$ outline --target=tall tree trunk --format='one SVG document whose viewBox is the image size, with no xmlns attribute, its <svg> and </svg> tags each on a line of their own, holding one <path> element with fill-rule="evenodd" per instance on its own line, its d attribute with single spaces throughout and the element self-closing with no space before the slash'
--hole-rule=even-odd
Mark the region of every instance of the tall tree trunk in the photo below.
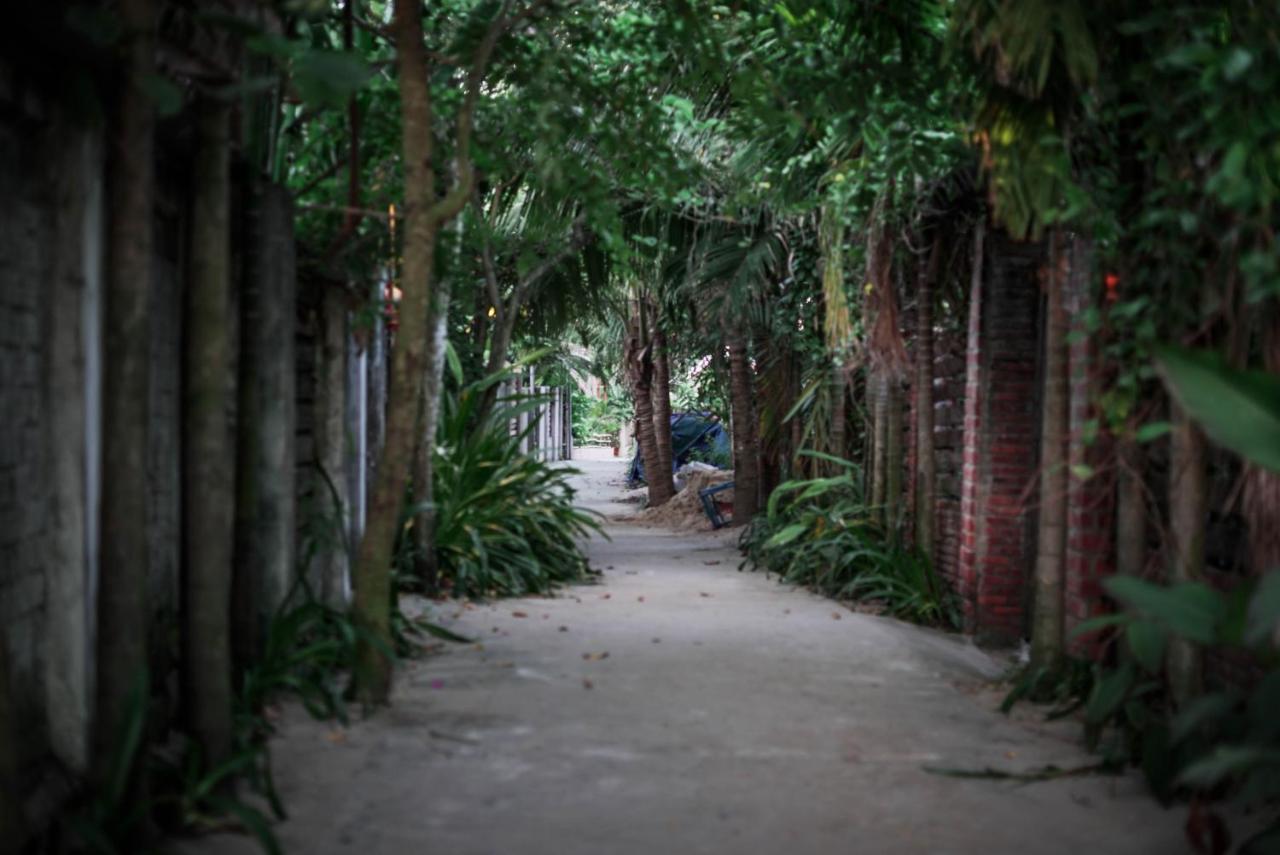
<svg viewBox="0 0 1280 855">
<path fill-rule="evenodd" d="M 626 374 L 632 397 L 636 431 L 636 441 L 639 448 L 648 489 L 648 502 L 651 507 L 660 504 L 658 498 L 661 494 L 658 486 L 662 480 L 661 466 L 658 455 L 656 432 L 654 426 L 652 391 L 654 369 L 651 344 L 646 340 L 642 306 L 637 305 L 628 325 L 627 338 L 624 347 L 624 358 L 626 362 Z"/>
<path fill-rule="evenodd" d="M 1142 474 L 1143 458 L 1140 447 L 1133 440 L 1125 440 L 1118 449 L 1120 464 L 1116 497 L 1116 572 L 1121 575 L 1140 576 L 1144 570 L 1146 547 L 1146 525 Z"/>
<path fill-rule="evenodd" d="M 385 440 L 378 464 L 355 574 L 354 619 L 364 632 L 358 643 L 354 673 L 356 695 L 365 706 L 384 704 L 389 700 L 393 664 L 386 651 L 390 650 L 391 569 L 396 531 L 417 440 L 418 397 L 422 390 L 426 360 L 428 308 L 431 300 L 438 221 L 432 214 L 434 184 L 430 176 L 432 168 L 432 115 L 419 0 L 396 0 L 393 23 L 401 104 L 403 161 L 405 173 L 405 220 L 399 329 L 392 357 Z"/>
<path fill-rule="evenodd" d="M 1280 569 L 1280 474 L 1246 463 L 1243 509 L 1249 528 L 1250 566 L 1253 573 L 1258 575 Z M 1262 344 L 1264 370 L 1274 375 L 1280 375 L 1280 307 L 1273 301 L 1263 321 Z"/>
<path fill-rule="evenodd" d="M 887 426 L 887 392 L 888 382 L 883 371 L 873 369 L 868 381 L 868 390 L 871 397 L 871 428 L 868 434 L 870 449 L 871 472 L 869 476 L 872 517 L 878 523 L 882 525 L 888 524 L 885 509 L 887 497 L 886 468 Z"/>
<path fill-rule="evenodd" d="M 897 543 L 900 537 L 904 462 L 903 457 L 904 397 L 901 385 L 897 380 L 891 379 L 887 381 L 885 412 L 885 506 L 886 528 L 893 542 Z"/>
<path fill-rule="evenodd" d="M 848 457 L 846 428 L 848 416 L 847 406 L 849 394 L 849 385 L 847 368 L 843 363 L 832 368 L 831 409 L 829 431 L 830 438 L 828 452 L 835 456 L 844 459 Z M 824 468 L 833 475 L 837 474 L 841 467 L 833 463 Z"/>
<path fill-rule="evenodd" d="M 93 765 L 96 779 L 103 782 L 129 715 L 131 694 L 147 668 L 147 578 L 148 570 L 146 465 L 150 326 L 149 306 L 152 282 L 154 111 L 146 87 L 155 68 L 155 10 L 153 0 L 121 0 L 117 14 L 128 38 L 125 73 L 117 89 L 120 98 L 113 106 L 107 160 L 107 207 L 110 214 L 107 237 L 103 398 L 100 575 L 97 610 L 97 667 Z M 141 775 L 137 775 L 132 789 L 141 791 Z"/>
<path fill-rule="evenodd" d="M 413 529 L 417 557 L 415 572 L 427 591 L 433 592 L 438 588 L 439 566 L 434 544 L 436 513 L 434 506 L 434 450 L 443 392 L 443 374 L 448 338 L 448 316 L 453 282 L 447 278 L 440 281 L 432 297 L 427 323 L 429 339 L 427 348 L 419 407 L 421 413 L 413 483 L 414 502 L 421 507 L 415 518 Z"/>
<path fill-rule="evenodd" d="M 1205 552 L 1205 533 L 1208 517 L 1208 486 L 1206 466 L 1206 440 L 1189 415 L 1177 403 L 1171 403 L 1172 421 L 1169 492 L 1170 524 L 1172 540 L 1172 561 L 1169 578 L 1173 583 L 1202 580 L 1204 572 Z M 1167 656 L 1167 664 L 1170 688 L 1175 704 L 1180 708 L 1201 692 L 1203 680 L 1203 664 L 1201 652 L 1194 643 L 1175 636 L 1170 639 Z"/>
<path fill-rule="evenodd" d="M 185 711 L 192 733 L 201 747 L 203 761 L 209 770 L 220 766 L 230 757 L 233 737 L 230 614 L 234 505 L 234 464 L 229 424 L 231 363 L 229 298 L 230 292 L 230 109 L 226 104 L 205 100 L 198 107 L 198 136 L 194 169 L 190 283 L 186 296 L 184 382 L 185 415 L 183 509 L 185 513 Z"/>
<path fill-rule="evenodd" d="M 759 506 L 759 443 L 754 401 L 754 387 L 746 338 L 740 329 L 733 329 L 728 340 L 730 368 L 731 406 L 733 421 L 734 481 L 734 503 L 733 520 L 735 525 L 746 525 L 754 516 Z"/>
<path fill-rule="evenodd" d="M 1033 668 L 1054 668 L 1061 662 L 1064 651 L 1064 570 L 1066 528 L 1067 458 L 1066 454 L 1069 408 L 1068 364 L 1066 343 L 1067 323 L 1063 293 L 1067 254 L 1062 235 L 1055 233 L 1050 236 L 1049 267 L 1046 278 L 1046 316 L 1040 466 L 1039 521 L 1034 584 L 1031 649 L 1031 663 Z"/>
<path fill-rule="evenodd" d="M 933 319 L 934 283 L 940 262 L 943 235 L 940 228 L 935 235 L 928 262 L 922 269 L 917 288 L 915 400 L 915 500 L 914 517 L 916 546 L 931 562 L 935 562 L 936 500 L 936 461 L 935 457 L 933 397 L 934 365 Z"/>
<path fill-rule="evenodd" d="M 663 504 L 674 496 L 673 471 L 673 446 L 671 425 L 670 364 L 666 335 L 655 323 L 653 338 L 654 367 L 652 393 L 653 422 L 655 437 L 655 449 L 659 471 L 665 475 L 653 484 L 657 488 L 653 504 Z"/>
</svg>

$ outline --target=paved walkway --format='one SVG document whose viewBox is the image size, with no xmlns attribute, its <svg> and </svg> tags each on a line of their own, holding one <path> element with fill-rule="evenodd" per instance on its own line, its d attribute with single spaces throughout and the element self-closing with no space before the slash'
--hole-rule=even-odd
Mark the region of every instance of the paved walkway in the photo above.
<svg viewBox="0 0 1280 855">
<path fill-rule="evenodd" d="M 448 610 L 454 628 L 481 641 L 408 665 L 400 674 L 393 708 L 341 732 L 291 712 L 274 752 L 282 795 L 293 817 L 277 829 L 287 853 L 510 855 L 682 855 L 686 853 L 1177 853 L 1187 851 L 1180 833 L 1184 813 L 1159 809 L 1134 778 L 1079 777 L 1026 785 L 933 776 L 923 766 L 1026 769 L 1050 763 L 1069 768 L 1093 761 L 1077 745 L 1075 725 L 1048 728 L 1027 715 L 1011 720 L 992 710 L 998 696 L 979 688 L 1001 665 L 961 639 L 850 611 L 802 591 L 789 590 L 758 574 L 739 572 L 731 534 L 679 534 L 614 523 L 590 551 L 605 580 L 555 597 Z M 583 503 L 614 516 L 629 509 L 613 503 L 622 464 L 609 459 L 584 462 Z M 253 851 L 248 841 L 222 838 L 188 848 L 200 852 Z"/>
</svg>

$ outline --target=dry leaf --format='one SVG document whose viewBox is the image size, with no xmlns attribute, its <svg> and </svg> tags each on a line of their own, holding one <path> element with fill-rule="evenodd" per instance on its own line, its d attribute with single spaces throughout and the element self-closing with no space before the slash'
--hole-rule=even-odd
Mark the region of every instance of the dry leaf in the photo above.
<svg viewBox="0 0 1280 855">
<path fill-rule="evenodd" d="M 722 563 L 720 560 L 708 560 L 704 561 L 704 565 L 711 566 L 718 565 Z"/>
<path fill-rule="evenodd" d="M 607 593 L 601 596 L 601 599 L 609 599 L 611 598 L 611 594 Z"/>
<path fill-rule="evenodd" d="M 586 653 L 582 654 L 582 658 L 587 661 L 600 661 L 608 658 L 610 654 L 606 651 L 599 653 Z"/>
<path fill-rule="evenodd" d="M 513 611 L 512 613 L 513 617 L 524 618 L 528 616 L 526 612 L 520 611 Z"/>
<path fill-rule="evenodd" d="M 327 732 L 325 735 L 326 740 L 334 744 L 344 743 L 347 739 L 346 732 L 340 729 L 335 729 Z"/>
<path fill-rule="evenodd" d="M 583 688 L 589 690 L 593 688 L 593 683 L 590 679 L 584 678 L 582 682 Z"/>
<path fill-rule="evenodd" d="M 833 612 L 831 615 L 832 618 L 836 620 L 840 620 L 841 619 L 841 615 L 837 612 Z"/>
<path fill-rule="evenodd" d="M 705 592 L 699 592 L 700 596 L 709 598 L 713 596 L 709 593 Z"/>
</svg>

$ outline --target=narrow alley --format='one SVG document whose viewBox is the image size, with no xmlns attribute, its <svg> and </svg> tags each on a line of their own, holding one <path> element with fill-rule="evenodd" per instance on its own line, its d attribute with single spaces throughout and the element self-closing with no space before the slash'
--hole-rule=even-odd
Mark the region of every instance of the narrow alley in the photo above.
<svg viewBox="0 0 1280 855">
<path fill-rule="evenodd" d="M 1000 695 L 980 688 L 1004 666 L 961 638 L 848 609 L 737 568 L 736 531 L 677 533 L 617 521 L 635 508 L 620 503 L 622 463 L 578 460 L 582 503 L 614 519 L 590 551 L 602 583 L 568 588 L 560 596 L 446 608 L 451 628 L 476 640 L 406 666 L 390 708 L 340 731 L 293 708 L 273 749 L 280 790 L 292 818 L 276 828 L 285 852 L 381 854 L 432 851 L 458 855 L 632 853 L 1035 852 L 1168 853 L 1181 846 L 1181 815 L 1160 809 L 1136 777 L 1081 776 L 1028 784 L 951 778 L 925 768 L 1022 770 L 1090 765 L 1074 722 L 1044 727 L 1029 713 L 1011 721 L 994 710 Z M 186 851 L 208 855 L 256 851 L 253 840 L 240 836 L 192 843 Z"/>
</svg>

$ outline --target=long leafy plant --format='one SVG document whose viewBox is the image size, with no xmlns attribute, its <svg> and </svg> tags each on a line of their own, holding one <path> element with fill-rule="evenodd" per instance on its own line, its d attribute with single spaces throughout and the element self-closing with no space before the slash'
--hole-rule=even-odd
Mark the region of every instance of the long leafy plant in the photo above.
<svg viewBox="0 0 1280 855">
<path fill-rule="evenodd" d="M 776 574 L 783 583 L 807 586 L 833 598 L 873 603 L 895 616 L 923 624 L 953 627 L 958 625 L 958 612 L 952 596 L 924 555 L 897 546 L 875 517 L 862 495 L 860 476 L 854 463 L 815 452 L 805 454 L 835 464 L 839 473 L 828 477 L 783 482 L 769 497 L 765 514 L 756 517 L 739 542 L 746 555 L 743 566 Z"/>
</svg>

